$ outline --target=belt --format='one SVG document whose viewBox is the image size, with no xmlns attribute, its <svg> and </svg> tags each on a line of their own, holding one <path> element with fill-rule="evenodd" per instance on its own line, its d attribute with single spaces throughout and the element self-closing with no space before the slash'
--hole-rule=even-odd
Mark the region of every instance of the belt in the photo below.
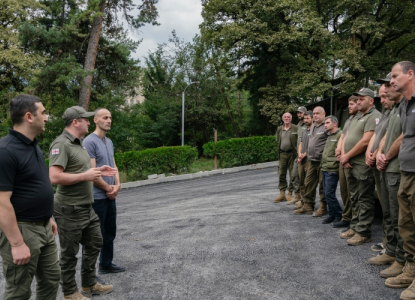
<svg viewBox="0 0 415 300">
<path fill-rule="evenodd" d="M 17 222 L 17 224 L 21 224 L 34 225 L 46 227 L 49 224 L 50 220 L 51 219 L 46 219 L 46 220 L 30 222 L 20 221 Z"/>
<path fill-rule="evenodd" d="M 288 151 L 280 150 L 280 152 L 287 153 L 292 153 L 293 151 L 292 150 Z"/>
</svg>

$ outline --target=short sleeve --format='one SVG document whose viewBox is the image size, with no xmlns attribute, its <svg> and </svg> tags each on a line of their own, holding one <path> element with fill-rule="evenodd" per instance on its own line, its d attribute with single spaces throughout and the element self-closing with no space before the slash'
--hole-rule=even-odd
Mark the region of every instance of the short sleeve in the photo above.
<svg viewBox="0 0 415 300">
<path fill-rule="evenodd" d="M 92 138 L 87 138 L 83 140 L 83 145 L 87 151 L 90 157 L 96 159 L 97 155 L 96 154 L 96 147 L 95 143 Z"/>
<path fill-rule="evenodd" d="M 67 165 L 68 161 L 67 149 L 64 143 L 62 143 L 58 142 L 58 143 L 53 144 L 50 149 L 49 156 L 49 167 L 57 165 L 58 166 L 62 166 L 65 170 Z"/>
<path fill-rule="evenodd" d="M 19 165 L 16 157 L 15 157 L 7 150 L 1 147 L 0 152 L 0 191 L 13 191 L 14 187 L 15 178 L 18 170 Z"/>
<path fill-rule="evenodd" d="M 364 132 L 373 131 L 374 131 L 377 125 L 379 124 L 381 116 L 377 114 L 372 114 L 374 115 L 370 115 L 368 118 L 364 128 Z"/>
</svg>

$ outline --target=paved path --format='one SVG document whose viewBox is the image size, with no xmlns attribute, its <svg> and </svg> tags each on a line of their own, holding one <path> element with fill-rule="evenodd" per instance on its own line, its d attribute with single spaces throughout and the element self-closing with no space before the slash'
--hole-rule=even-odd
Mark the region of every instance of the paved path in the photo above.
<svg viewBox="0 0 415 300">
<path fill-rule="evenodd" d="M 303 300 L 314 299 L 323 300 L 342 299 L 365 300 L 398 299 L 402 289 L 390 289 L 384 286 L 384 280 L 377 275 L 384 267 L 369 266 L 366 261 L 377 253 L 370 250 L 370 245 L 381 240 L 380 220 L 375 220 L 373 243 L 356 247 L 347 246 L 346 242 L 339 238 L 340 230 L 321 224 L 322 219 L 309 216 L 294 216 L 292 207 L 284 203 L 274 204 L 273 200 L 277 195 L 277 178 L 276 167 L 183 181 L 172 182 L 122 190 L 118 198 L 118 235 L 116 240 L 115 263 L 125 265 L 129 270 L 125 273 L 101 276 L 116 287 L 114 293 L 93 299 L 228 299 L 274 299 Z M 4 289 L 4 280 L 0 274 L 0 290 Z"/>
</svg>

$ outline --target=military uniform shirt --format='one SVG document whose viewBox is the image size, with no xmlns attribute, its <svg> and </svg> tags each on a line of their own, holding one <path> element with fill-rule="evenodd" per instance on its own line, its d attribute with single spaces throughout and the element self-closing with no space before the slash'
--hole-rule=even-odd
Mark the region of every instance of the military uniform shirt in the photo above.
<svg viewBox="0 0 415 300">
<path fill-rule="evenodd" d="M 310 133 L 309 140 L 307 156 L 310 161 L 321 161 L 321 159 L 324 148 L 327 139 L 326 130 L 325 132 L 324 122 L 323 122 L 318 126 L 317 127 L 315 122 L 310 129 Z"/>
<path fill-rule="evenodd" d="M 385 155 L 388 152 L 391 146 L 397 138 L 401 135 L 402 131 L 401 120 L 400 116 L 399 111 L 400 104 L 398 102 L 393 108 L 390 114 L 387 129 L 387 135 L 385 140 L 384 151 Z M 390 160 L 385 171 L 386 172 L 400 173 L 400 168 L 398 155 Z"/>
<path fill-rule="evenodd" d="M 307 130 L 307 128 L 302 132 L 301 139 L 302 147 L 300 153 L 303 154 L 307 152 L 308 148 L 310 132 L 311 127 L 309 128 Z M 302 162 L 306 162 L 307 160 L 307 155 L 302 161 Z"/>
<path fill-rule="evenodd" d="M 282 129 L 282 134 L 281 141 L 280 150 L 285 151 L 290 151 L 292 150 L 291 139 L 291 127 L 287 130 L 284 129 L 284 126 Z"/>
<path fill-rule="evenodd" d="M 55 139 L 50 146 L 49 161 L 49 166 L 62 166 L 65 173 L 76 174 L 85 172 L 91 168 L 91 164 L 89 155 L 83 145 L 81 140 L 75 137 L 67 131 L 65 129 L 62 134 Z M 93 185 L 92 181 L 82 181 L 72 185 L 58 185 L 55 195 L 55 201 L 61 204 L 68 205 L 80 205 L 91 204 L 94 202 L 93 193 Z"/>
<path fill-rule="evenodd" d="M 375 133 L 376 135 L 373 143 L 371 153 L 375 152 L 378 148 L 381 140 L 384 136 L 386 132 L 389 118 L 391 110 L 389 109 L 385 111 L 385 112 L 382 116 L 378 124 L 375 129 Z"/>
<path fill-rule="evenodd" d="M 370 131 L 374 131 L 382 116 L 380 112 L 373 106 L 368 112 L 363 115 L 360 111 L 356 116 L 351 122 L 350 127 L 349 125 L 347 136 L 344 143 L 344 148 L 347 154 L 363 137 L 364 133 Z M 350 161 L 355 164 L 366 165 L 365 160 L 365 151 L 350 159 Z"/>
<path fill-rule="evenodd" d="M 342 135 L 342 132 L 339 128 L 337 131 L 332 134 L 327 133 L 328 135 L 325 146 L 323 152 L 321 163 L 321 167 L 323 171 L 331 172 L 335 173 L 339 173 L 339 162 L 336 157 L 335 152 L 339 140 L 341 135 Z"/>
<path fill-rule="evenodd" d="M 307 126 L 303 123 L 299 122 L 297 126 L 298 127 L 297 132 L 298 135 L 297 140 L 297 150 L 298 148 L 298 147 L 301 141 L 302 134 L 307 128 Z"/>
<path fill-rule="evenodd" d="M 400 105 L 400 115 L 402 127 L 403 137 L 402 143 L 400 147 L 399 157 L 400 167 L 401 171 L 411 172 L 415 172 L 415 161 L 414 157 L 415 149 L 415 93 L 408 102 L 402 98 Z"/>
</svg>

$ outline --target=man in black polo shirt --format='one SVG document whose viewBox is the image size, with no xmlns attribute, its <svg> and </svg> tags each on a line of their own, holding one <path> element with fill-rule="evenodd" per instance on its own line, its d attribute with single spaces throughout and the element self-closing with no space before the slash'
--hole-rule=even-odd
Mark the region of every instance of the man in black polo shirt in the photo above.
<svg viewBox="0 0 415 300">
<path fill-rule="evenodd" d="M 6 282 L 3 299 L 29 299 L 31 295 L 31 282 L 35 275 L 37 280 L 37 294 L 36 299 L 56 299 L 60 277 L 60 269 L 57 254 L 57 248 L 54 236 L 57 232 L 57 226 L 51 217 L 53 213 L 54 192 L 48 175 L 48 171 L 43 154 L 38 145 L 35 137 L 44 131 L 47 118 L 44 107 L 39 98 L 31 95 L 19 95 L 10 102 L 10 117 L 13 124 L 13 129 L 9 129 L 9 134 L 0 140 L 0 246 L 3 263 L 3 272 Z"/>
</svg>

